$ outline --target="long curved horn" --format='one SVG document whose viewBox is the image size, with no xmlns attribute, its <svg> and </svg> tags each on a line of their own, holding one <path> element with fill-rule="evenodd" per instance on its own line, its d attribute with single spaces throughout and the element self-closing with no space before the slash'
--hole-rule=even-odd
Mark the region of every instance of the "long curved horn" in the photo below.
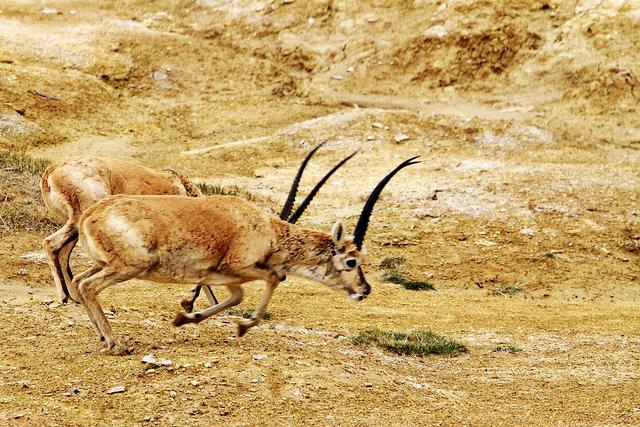
<svg viewBox="0 0 640 427">
<path fill-rule="evenodd" d="M 303 161 L 299 168 L 292 184 L 286 201 L 279 216 L 283 220 L 287 220 L 290 214 L 294 204 L 297 192 L 301 177 L 306 166 L 309 161 L 316 151 L 326 144 L 327 140 L 325 140 L 314 147 L 307 155 Z"/>
<path fill-rule="evenodd" d="M 374 206 L 386 184 L 390 181 L 397 172 L 406 167 L 420 162 L 415 160 L 420 156 L 415 156 L 406 160 L 399 165 L 379 182 L 379 183 L 372 192 L 364 206 L 354 232 L 354 242 L 359 250 L 361 250 L 368 226 L 369 220 L 373 210 Z"/>
<path fill-rule="evenodd" d="M 354 151 L 354 152 L 345 158 L 333 167 L 314 187 L 311 191 L 292 215 L 288 218 L 287 222 L 294 224 L 304 212 L 315 196 L 320 189 L 331 176 L 344 164 L 358 153 L 358 151 Z"/>
</svg>

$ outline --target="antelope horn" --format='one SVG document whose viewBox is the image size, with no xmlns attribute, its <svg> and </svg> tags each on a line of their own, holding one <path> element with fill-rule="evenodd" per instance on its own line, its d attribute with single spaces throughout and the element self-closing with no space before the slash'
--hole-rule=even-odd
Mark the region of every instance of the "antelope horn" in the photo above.
<svg viewBox="0 0 640 427">
<path fill-rule="evenodd" d="M 331 176 L 344 164 L 358 153 L 358 151 L 354 151 L 354 152 L 345 158 L 333 167 L 314 187 L 311 191 L 292 215 L 288 218 L 287 222 L 294 224 L 304 212 L 315 196 L 320 189 Z"/>
<path fill-rule="evenodd" d="M 397 172 L 406 167 L 420 162 L 415 160 L 420 156 L 415 156 L 406 160 L 399 165 L 379 182 L 378 184 L 372 192 L 364 206 L 354 232 L 354 242 L 359 250 L 361 250 L 368 226 L 369 220 L 376 202 L 385 186 L 393 177 Z"/>
<path fill-rule="evenodd" d="M 309 161 L 319 148 L 326 144 L 327 140 L 325 140 L 314 147 L 307 155 L 300 166 L 295 177 L 290 189 L 288 196 L 280 214 L 280 219 L 285 220 L 289 217 L 294 204 L 297 192 L 301 177 L 306 166 Z"/>
</svg>

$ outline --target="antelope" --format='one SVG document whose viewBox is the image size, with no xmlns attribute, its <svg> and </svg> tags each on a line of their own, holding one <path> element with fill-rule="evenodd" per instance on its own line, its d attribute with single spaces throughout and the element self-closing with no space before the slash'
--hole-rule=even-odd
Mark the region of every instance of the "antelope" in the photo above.
<svg viewBox="0 0 640 427">
<path fill-rule="evenodd" d="M 292 212 L 301 178 L 306 166 L 312 157 L 327 141 L 327 139 L 314 147 L 307 155 L 300 166 L 293 181 L 287 197 L 279 216 L 280 219 L 290 223 L 295 224 L 300 217 L 304 212 L 320 189 L 333 174 L 348 161 L 357 154 L 357 150 L 342 160 L 326 173 L 320 181 L 316 184 L 297 209 Z M 188 312 L 192 312 L 194 304 L 199 295 L 202 286 L 198 285 L 191 290 L 191 298 L 185 299 L 181 301 L 181 306 Z M 219 304 L 215 297 L 209 286 L 204 285 L 204 288 L 208 298 L 212 305 Z"/>
<path fill-rule="evenodd" d="M 186 177 L 172 169 L 154 170 L 123 160 L 83 156 L 78 156 L 49 166 L 45 171 L 40 182 L 42 196 L 45 204 L 54 217 L 64 224 L 62 228 L 44 239 L 43 245 L 54 280 L 59 298 L 62 303 L 67 303 L 70 299 L 79 303 L 80 299 L 72 284 L 73 274 L 69 265 L 69 258 L 78 240 L 78 223 L 83 212 L 97 201 L 110 195 L 119 194 L 135 194 L 184 195 L 194 197 L 201 196 L 199 189 Z"/>
<path fill-rule="evenodd" d="M 371 214 L 383 188 L 398 171 L 417 162 L 417 156 L 404 161 L 382 179 L 372 192 L 364 206 L 352 236 L 347 236 L 340 219 L 333 226 L 331 234 L 298 226 L 260 209 L 244 199 L 233 196 L 215 196 L 196 198 L 169 196 L 116 195 L 100 200 L 84 212 L 78 224 L 80 240 L 95 265 L 73 279 L 84 307 L 101 341 L 106 341 L 106 353 L 117 355 L 128 354 L 132 350 L 115 341 L 113 333 L 97 298 L 100 292 L 113 285 L 135 278 L 165 283 L 192 283 L 226 286 L 230 294 L 227 299 L 202 311 L 191 313 L 179 313 L 173 322 L 175 326 L 199 322 L 241 302 L 243 298 L 242 284 L 256 280 L 266 281 L 265 291 L 251 319 L 240 319 L 237 323 L 237 336 L 242 336 L 251 328 L 258 325 L 277 286 L 289 274 L 305 277 L 343 293 L 354 301 L 362 301 L 371 291 L 361 268 L 361 252 Z"/>
<path fill-rule="evenodd" d="M 43 200 L 49 211 L 65 225 L 55 233 L 45 239 L 43 245 L 61 303 L 65 303 L 69 301 L 80 302 L 76 289 L 72 287 L 73 274 L 70 268 L 69 261 L 71 253 L 78 241 L 77 225 L 82 212 L 98 200 L 110 195 L 120 194 L 165 195 L 185 195 L 193 197 L 203 196 L 197 186 L 183 175 L 172 169 L 158 171 L 127 161 L 84 156 L 77 156 L 50 166 L 45 170 L 40 183 Z M 310 159 L 327 141 L 324 141 L 312 149 L 299 168 L 280 216 L 286 220 L 291 213 L 302 173 Z M 298 209 L 291 217 L 294 222 L 299 218 L 320 188 L 338 168 L 356 154 L 354 153 L 339 163 L 322 178 Z M 200 285 L 192 290 L 192 298 L 183 300 L 181 304 L 187 311 L 191 311 L 200 291 Z M 204 286 L 205 294 L 212 305 L 219 304 L 210 287 Z"/>
</svg>

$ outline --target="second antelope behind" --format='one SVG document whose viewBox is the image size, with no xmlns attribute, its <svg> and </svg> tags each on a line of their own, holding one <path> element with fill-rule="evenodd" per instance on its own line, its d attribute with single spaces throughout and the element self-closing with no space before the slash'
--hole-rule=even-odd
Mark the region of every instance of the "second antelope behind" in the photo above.
<svg viewBox="0 0 640 427">
<path fill-rule="evenodd" d="M 195 283 L 203 285 L 225 285 L 231 295 L 220 303 L 199 312 L 178 314 L 174 326 L 199 322 L 241 302 L 243 298 L 242 283 L 264 279 L 267 288 L 252 318 L 238 321 L 238 335 L 242 336 L 261 320 L 272 295 L 278 284 L 289 274 L 305 277 L 325 284 L 358 302 L 368 295 L 371 289 L 361 269 L 361 251 L 370 217 L 376 202 L 385 185 L 400 169 L 419 162 L 413 157 L 400 164 L 377 185 L 365 204 L 352 237 L 347 235 L 340 221 L 335 224 L 331 234 L 301 227 L 266 213 L 245 200 L 234 196 L 214 196 L 198 198 L 175 196 L 136 196 L 120 195 L 107 198 L 95 204 L 82 215 L 79 225 L 80 239 L 94 263 L 92 267 L 74 278 L 84 306 L 101 340 L 105 340 L 110 354 L 126 354 L 132 350 L 115 342 L 111 328 L 97 299 L 97 295 L 109 286 L 134 278 L 170 283 Z"/>
</svg>

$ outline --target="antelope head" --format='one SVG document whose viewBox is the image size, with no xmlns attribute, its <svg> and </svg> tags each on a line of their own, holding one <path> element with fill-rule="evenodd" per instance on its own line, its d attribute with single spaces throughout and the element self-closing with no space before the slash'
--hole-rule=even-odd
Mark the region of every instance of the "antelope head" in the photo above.
<svg viewBox="0 0 640 427">
<path fill-rule="evenodd" d="M 372 192 L 364 206 L 352 236 L 347 235 L 341 221 L 337 221 L 333 227 L 331 235 L 327 238 L 326 234 L 316 236 L 317 244 L 309 246 L 314 253 L 306 257 L 309 261 L 305 267 L 300 266 L 294 269 L 298 274 L 323 283 L 334 290 L 345 293 L 352 301 L 360 301 L 370 294 L 371 288 L 366 279 L 362 269 L 362 249 L 370 218 L 376 203 L 383 189 L 395 174 L 405 167 L 419 163 L 416 156 L 403 162 L 381 180 Z M 316 256 L 322 258 L 313 260 Z"/>
</svg>

